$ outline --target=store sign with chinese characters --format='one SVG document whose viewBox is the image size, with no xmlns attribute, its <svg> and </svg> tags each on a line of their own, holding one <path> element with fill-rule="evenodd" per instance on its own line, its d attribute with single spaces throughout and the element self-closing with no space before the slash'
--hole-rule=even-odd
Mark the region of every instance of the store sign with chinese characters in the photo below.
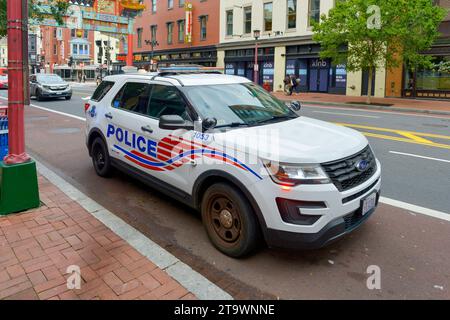
<svg viewBox="0 0 450 320">
<path fill-rule="evenodd" d="M 192 13 L 193 9 L 193 7 L 192 3 L 186 3 L 185 6 L 186 17 L 185 20 L 186 21 L 185 26 L 185 43 L 192 43 L 192 33 L 193 17 Z"/>
</svg>

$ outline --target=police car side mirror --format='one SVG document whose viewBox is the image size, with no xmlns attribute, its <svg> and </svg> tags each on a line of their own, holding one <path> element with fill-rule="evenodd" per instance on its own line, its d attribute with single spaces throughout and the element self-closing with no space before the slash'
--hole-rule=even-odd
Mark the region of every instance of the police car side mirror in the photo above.
<svg viewBox="0 0 450 320">
<path fill-rule="evenodd" d="M 184 120 L 181 116 L 177 115 L 164 115 L 160 117 L 159 124 L 159 128 L 169 130 L 175 130 L 180 129 L 193 130 L 194 126 L 192 122 Z"/>
<path fill-rule="evenodd" d="M 302 106 L 300 102 L 298 101 L 292 101 L 290 104 L 290 108 L 294 111 L 300 111 L 300 110 Z"/>
</svg>

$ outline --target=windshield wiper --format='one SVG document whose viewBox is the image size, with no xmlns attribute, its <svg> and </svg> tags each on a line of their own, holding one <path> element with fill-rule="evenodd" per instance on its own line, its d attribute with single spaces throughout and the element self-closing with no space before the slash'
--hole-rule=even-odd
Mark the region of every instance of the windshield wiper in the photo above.
<svg viewBox="0 0 450 320">
<path fill-rule="evenodd" d="M 273 116 L 269 118 L 257 121 L 256 123 L 258 124 L 272 122 L 272 121 L 276 121 L 286 119 L 294 119 L 298 117 L 299 116 L 293 115 L 282 115 L 278 116 Z"/>
<path fill-rule="evenodd" d="M 248 126 L 248 124 L 240 122 L 232 122 L 227 124 L 215 126 L 214 128 L 232 127 L 247 126 Z"/>
</svg>

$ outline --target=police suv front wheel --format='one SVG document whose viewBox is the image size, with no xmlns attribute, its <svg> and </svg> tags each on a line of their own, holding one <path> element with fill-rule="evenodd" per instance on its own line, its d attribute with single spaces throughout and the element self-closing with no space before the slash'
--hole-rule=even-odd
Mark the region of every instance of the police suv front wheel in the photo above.
<svg viewBox="0 0 450 320">
<path fill-rule="evenodd" d="M 107 177 L 111 175 L 112 169 L 110 158 L 105 144 L 101 138 L 97 137 L 93 142 L 91 148 L 91 154 L 94 168 L 97 174 L 102 177 Z"/>
<path fill-rule="evenodd" d="M 240 191 L 225 183 L 217 183 L 208 188 L 203 197 L 201 206 L 202 220 L 209 238 L 215 247 L 226 255 L 237 258 L 246 256 L 256 249 L 260 241 L 260 231 L 258 222 L 254 213 L 247 199 Z"/>
</svg>

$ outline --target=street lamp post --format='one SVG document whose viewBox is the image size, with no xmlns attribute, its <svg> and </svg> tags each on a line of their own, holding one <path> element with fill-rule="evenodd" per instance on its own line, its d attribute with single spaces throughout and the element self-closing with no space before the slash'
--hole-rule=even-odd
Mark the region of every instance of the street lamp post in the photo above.
<svg viewBox="0 0 450 320">
<path fill-rule="evenodd" d="M 260 30 L 254 30 L 253 33 L 254 33 L 255 43 L 255 50 L 254 69 L 254 81 L 257 85 L 258 83 L 258 74 L 259 70 L 258 61 L 258 40 L 260 36 Z"/>
<path fill-rule="evenodd" d="M 151 40 L 145 40 L 145 41 L 147 45 L 150 44 L 151 46 L 151 60 L 150 58 L 151 62 L 152 70 L 150 71 L 154 71 L 153 68 L 153 62 L 154 52 L 154 48 L 159 45 L 158 41 L 157 41 L 153 39 Z"/>
</svg>

